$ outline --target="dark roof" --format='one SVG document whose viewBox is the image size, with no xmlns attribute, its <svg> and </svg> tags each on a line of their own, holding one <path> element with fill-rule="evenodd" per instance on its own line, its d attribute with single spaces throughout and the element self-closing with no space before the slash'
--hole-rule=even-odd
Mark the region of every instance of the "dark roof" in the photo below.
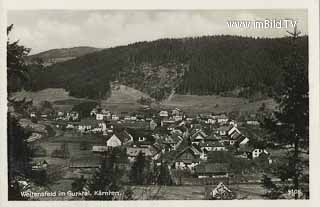
<svg viewBox="0 0 320 207">
<path fill-rule="evenodd" d="M 236 136 L 238 137 L 234 139 L 236 139 L 236 143 L 239 144 L 246 138 L 247 138 L 247 137 L 243 135 L 238 135 L 240 136 Z"/>
<path fill-rule="evenodd" d="M 205 140 L 208 141 L 221 140 L 221 137 L 214 133 L 212 133 L 212 134 L 206 137 Z"/>
<path fill-rule="evenodd" d="M 203 138 L 207 137 L 207 135 L 204 131 L 200 129 L 201 130 L 193 130 L 191 133 L 191 137 L 190 135 L 191 140 L 194 140 L 199 133 L 202 137 L 205 137 Z"/>
<path fill-rule="evenodd" d="M 221 126 L 215 129 L 217 131 L 228 131 L 234 126 L 229 126 L 231 125 L 227 126 Z"/>
<path fill-rule="evenodd" d="M 186 162 L 191 161 L 189 162 L 193 161 L 197 161 L 200 155 L 200 151 L 193 146 L 189 146 L 187 147 L 181 151 L 176 155 L 176 159 L 174 160 L 178 161 L 182 161 Z M 189 150 L 193 156 L 193 158 L 189 159 L 184 159 L 180 157 L 185 153 L 188 152 Z"/>
<path fill-rule="evenodd" d="M 166 137 L 165 138 L 163 141 L 163 143 L 172 144 L 176 144 L 181 141 L 183 141 L 183 138 L 177 134 L 174 134 L 170 135 Z"/>
<path fill-rule="evenodd" d="M 94 126 L 99 124 L 100 123 L 104 123 L 104 121 L 100 121 L 92 118 L 83 118 L 85 119 L 81 119 L 81 122 L 80 120 L 79 125 L 89 125 Z"/>
<path fill-rule="evenodd" d="M 126 151 L 127 153 L 127 155 L 132 156 L 139 156 L 137 155 L 141 152 L 145 154 L 145 156 L 153 156 L 159 153 L 159 150 L 156 148 L 152 146 L 148 146 L 150 147 L 128 147 Z"/>
<path fill-rule="evenodd" d="M 230 166 L 226 163 L 211 163 L 205 162 L 207 163 L 202 163 L 196 166 L 195 168 L 195 172 L 198 173 L 205 173 L 203 174 L 210 173 L 215 173 L 224 172 L 228 172 L 228 167 Z"/>
<path fill-rule="evenodd" d="M 207 141 L 203 143 L 200 143 L 200 147 L 224 147 L 224 146 L 221 142 L 217 141 Z"/>
<path fill-rule="evenodd" d="M 239 148 L 239 152 L 251 152 L 255 149 L 254 148 L 248 145 L 243 145 L 245 146 L 241 145 Z"/>
</svg>

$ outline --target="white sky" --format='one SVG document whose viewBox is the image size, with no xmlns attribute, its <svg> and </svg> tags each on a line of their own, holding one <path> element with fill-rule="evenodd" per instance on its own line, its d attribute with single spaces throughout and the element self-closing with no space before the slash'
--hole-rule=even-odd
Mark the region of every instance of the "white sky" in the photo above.
<svg viewBox="0 0 320 207">
<path fill-rule="evenodd" d="M 147 41 L 162 38 L 174 38 L 195 36 L 227 34 L 236 35 L 262 37 L 280 37 L 286 35 L 286 30 L 292 30 L 292 28 L 273 29 L 235 28 L 228 27 L 227 20 L 239 20 L 292 19 L 298 21 L 298 27 L 304 35 L 308 33 L 307 20 L 307 10 L 188 10 L 135 10 L 32 10 L 12 10 L 8 12 L 7 24 L 14 24 L 14 29 L 9 37 L 11 41 L 19 39 L 21 44 L 32 49 L 31 54 L 55 48 L 62 48 L 80 46 L 90 46 L 104 48 L 127 44 L 139 41 Z"/>
</svg>

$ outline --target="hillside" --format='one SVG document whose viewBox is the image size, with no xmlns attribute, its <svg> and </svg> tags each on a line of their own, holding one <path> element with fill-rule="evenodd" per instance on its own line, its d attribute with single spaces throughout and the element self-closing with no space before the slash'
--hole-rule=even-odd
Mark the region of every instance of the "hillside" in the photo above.
<svg viewBox="0 0 320 207">
<path fill-rule="evenodd" d="M 33 70 L 31 75 L 33 82 L 31 86 L 33 90 L 39 90 L 47 88 L 65 88 L 72 96 L 98 99 L 106 97 L 110 89 L 110 82 L 115 81 L 143 92 L 158 100 L 163 100 L 173 94 L 200 95 L 219 95 L 262 99 L 272 95 L 273 91 L 281 87 L 282 65 L 291 50 L 290 38 L 276 38 L 272 39 L 231 36 L 205 36 L 205 37 L 174 39 L 165 39 L 149 42 L 143 42 L 106 49 L 47 67 L 46 70 Z M 308 65 L 308 37 L 304 36 L 298 39 L 297 44 L 300 54 L 304 60 L 306 70 Z"/>
<path fill-rule="evenodd" d="M 48 66 L 49 65 L 73 59 L 87 54 L 101 50 L 102 49 L 91 47 L 74 47 L 72 48 L 68 48 L 54 49 L 46 51 L 32 55 L 26 57 L 25 59 L 27 64 L 31 64 L 35 61 L 39 60 L 40 59 L 42 60 L 44 65 Z"/>
</svg>

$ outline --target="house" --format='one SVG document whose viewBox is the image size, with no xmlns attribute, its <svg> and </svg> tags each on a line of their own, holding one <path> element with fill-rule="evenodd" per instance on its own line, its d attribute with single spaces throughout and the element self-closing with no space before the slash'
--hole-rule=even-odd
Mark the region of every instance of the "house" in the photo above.
<svg viewBox="0 0 320 207">
<path fill-rule="evenodd" d="M 238 134 L 242 134 L 241 133 L 236 126 L 232 125 L 231 124 L 231 128 L 230 126 L 227 132 L 227 135 L 232 138 L 234 136 Z"/>
<path fill-rule="evenodd" d="M 157 123 L 152 119 L 150 122 L 150 129 L 153 130 L 157 127 Z"/>
<path fill-rule="evenodd" d="M 174 165 L 176 169 L 189 169 L 193 170 L 195 166 L 199 164 L 201 160 L 200 159 L 201 153 L 198 149 L 193 146 L 188 146 L 180 152 L 179 152 L 175 158 Z"/>
<path fill-rule="evenodd" d="M 36 118 L 37 117 L 36 112 L 31 112 L 30 114 L 30 118 Z"/>
<path fill-rule="evenodd" d="M 66 129 L 74 129 L 75 128 L 74 124 L 68 123 L 66 127 Z"/>
<path fill-rule="evenodd" d="M 114 134 L 106 141 L 107 148 L 108 147 L 118 147 L 122 145 L 122 143 L 120 139 Z"/>
<path fill-rule="evenodd" d="M 190 139 L 192 144 L 199 144 L 199 143 L 204 141 L 207 136 L 207 134 L 201 129 L 194 129 L 196 130 L 192 130 L 190 134 Z"/>
<path fill-rule="evenodd" d="M 68 120 L 73 121 L 78 121 L 79 119 L 79 113 L 75 111 L 71 111 L 70 113 L 67 113 Z"/>
<path fill-rule="evenodd" d="M 96 113 L 96 120 L 100 120 L 100 121 L 104 119 L 104 115 L 101 113 Z"/>
<path fill-rule="evenodd" d="M 199 144 L 199 146 L 204 152 L 217 151 L 226 151 L 226 149 L 223 143 L 222 143 L 218 141 L 206 141 L 204 142 Z"/>
<path fill-rule="evenodd" d="M 173 120 L 177 122 L 178 121 L 179 121 L 183 120 L 183 116 L 181 115 L 176 115 L 171 118 L 175 119 Z"/>
<path fill-rule="evenodd" d="M 227 136 L 228 134 L 229 129 L 230 131 L 230 126 L 221 126 L 215 129 L 214 130 L 215 133 L 221 136 Z"/>
<path fill-rule="evenodd" d="M 83 133 L 91 132 L 93 130 L 95 132 L 103 132 L 103 129 L 106 129 L 106 126 L 103 121 L 100 121 L 89 118 L 85 118 L 80 121 L 78 125 L 78 130 Z"/>
<path fill-rule="evenodd" d="M 165 110 L 159 112 L 159 116 L 162 118 L 167 118 L 169 115 L 168 111 L 163 111 Z"/>
<path fill-rule="evenodd" d="M 222 114 L 218 115 L 214 115 L 211 117 L 217 120 L 217 123 L 222 124 L 226 124 L 228 122 L 228 118 L 225 114 Z"/>
<path fill-rule="evenodd" d="M 98 114 L 98 109 L 97 108 L 93 108 L 90 113 L 90 116 L 96 116 L 97 112 Z"/>
<path fill-rule="evenodd" d="M 108 147 L 106 146 L 92 146 L 92 152 L 103 153 L 103 152 L 107 152 L 108 151 Z"/>
<path fill-rule="evenodd" d="M 149 130 L 133 130 L 129 132 L 132 136 L 132 141 L 133 139 L 132 145 L 143 146 L 148 146 L 152 145 L 155 141 L 154 137 L 152 136 L 152 132 Z"/>
<path fill-rule="evenodd" d="M 205 123 L 208 124 L 214 124 L 218 121 L 217 120 L 212 118 L 208 118 Z"/>
<path fill-rule="evenodd" d="M 34 132 L 32 132 L 30 136 L 29 136 L 27 140 L 26 138 L 26 142 L 33 142 L 42 138 L 44 136 L 40 133 Z"/>
<path fill-rule="evenodd" d="M 114 121 L 118 121 L 120 118 L 118 115 L 114 114 L 112 114 L 111 119 Z"/>
<path fill-rule="evenodd" d="M 212 200 L 231 200 L 236 198 L 236 195 L 228 188 L 221 182 L 210 192 L 210 196 L 209 199 Z"/>
<path fill-rule="evenodd" d="M 48 162 L 46 160 L 42 160 L 37 162 L 32 163 L 32 170 L 46 170 L 48 166 Z"/>
<path fill-rule="evenodd" d="M 238 151 L 239 153 L 239 157 L 250 159 L 254 159 L 259 157 L 264 154 L 265 155 L 269 155 L 269 153 L 264 149 L 251 147 L 246 145 L 244 146 L 241 145 Z"/>
<path fill-rule="evenodd" d="M 133 162 L 140 153 L 142 153 L 144 156 L 153 160 L 155 160 L 159 159 L 161 151 L 157 148 L 151 145 L 152 146 L 142 147 L 127 147 L 126 149 L 126 153 L 128 157 L 129 161 Z"/>
<path fill-rule="evenodd" d="M 171 113 L 173 117 L 174 116 L 182 115 L 184 113 L 178 108 L 174 108 L 176 109 L 173 109 Z"/>
<path fill-rule="evenodd" d="M 245 146 L 243 145 L 249 144 L 247 143 L 251 140 L 249 138 L 243 135 L 241 135 L 238 137 L 237 138 L 235 143 L 240 147 L 241 146 Z"/>
<path fill-rule="evenodd" d="M 64 112 L 60 111 L 58 111 L 57 114 L 58 117 L 60 117 L 64 116 Z"/>
<path fill-rule="evenodd" d="M 259 157 L 263 155 L 268 155 L 269 154 L 265 149 L 255 148 L 252 152 L 252 158 L 254 159 Z"/>
<path fill-rule="evenodd" d="M 212 133 L 206 137 L 204 141 L 206 142 L 209 141 L 220 141 L 221 140 L 221 136 L 220 136 L 213 132 L 214 133 Z"/>
<path fill-rule="evenodd" d="M 246 123 L 248 125 L 259 126 L 260 124 L 260 122 L 256 120 L 247 120 Z"/>
<path fill-rule="evenodd" d="M 106 143 L 107 147 L 118 147 L 126 144 L 133 141 L 133 137 L 125 130 L 121 130 L 123 131 L 117 131 L 107 138 L 107 139 Z"/>
<path fill-rule="evenodd" d="M 209 178 L 207 177 L 216 178 L 227 177 L 229 176 L 228 171 L 228 164 L 226 163 L 214 163 L 205 162 L 201 163 L 195 167 L 195 173 L 198 178 Z"/>
<path fill-rule="evenodd" d="M 176 126 L 175 121 L 176 120 L 170 119 L 164 119 L 166 120 L 161 120 L 161 126 L 164 127 L 165 127 L 169 130 L 171 130 Z"/>
<path fill-rule="evenodd" d="M 169 151 L 176 150 L 181 143 L 182 143 L 183 139 L 181 136 L 176 133 L 173 134 L 165 137 L 164 136 L 164 140 L 162 142 L 166 147 L 165 146 L 166 151 Z"/>
</svg>

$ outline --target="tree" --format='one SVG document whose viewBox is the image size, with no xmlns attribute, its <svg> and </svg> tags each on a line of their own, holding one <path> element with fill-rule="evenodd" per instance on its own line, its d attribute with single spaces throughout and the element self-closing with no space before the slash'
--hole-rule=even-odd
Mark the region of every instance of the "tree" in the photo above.
<svg viewBox="0 0 320 207">
<path fill-rule="evenodd" d="M 117 199 L 116 195 L 110 194 L 102 195 L 104 194 L 95 193 L 100 191 L 105 192 L 118 192 L 122 189 L 121 178 L 123 175 L 123 171 L 119 168 L 117 164 L 117 160 L 119 156 L 119 151 L 109 151 L 110 154 L 105 156 L 102 161 L 101 167 L 97 170 L 93 176 L 93 178 L 89 180 L 88 185 L 89 190 L 91 194 L 92 195 L 85 198 L 88 200 L 113 200 Z M 126 189 L 126 194 L 129 198 L 129 190 L 131 189 Z"/>
<path fill-rule="evenodd" d="M 12 116 L 8 115 L 8 126 L 7 130 L 8 148 L 8 165 L 9 177 L 13 177 L 20 174 L 24 175 L 28 175 L 30 173 L 31 167 L 29 163 L 30 161 L 31 151 L 27 145 L 25 140 L 30 136 L 30 133 L 25 131 L 19 124 L 17 119 L 16 119 Z"/>
<path fill-rule="evenodd" d="M 131 182 L 135 184 L 142 185 L 144 184 L 146 179 L 146 175 L 145 170 L 147 166 L 147 161 L 143 153 L 141 152 L 139 152 L 138 156 L 137 156 L 135 161 L 132 166 L 130 173 L 130 178 Z"/>
<path fill-rule="evenodd" d="M 10 42 L 8 37 L 7 44 L 7 74 L 8 84 L 7 89 L 9 93 L 17 91 L 24 87 L 28 82 L 29 78 L 29 77 L 26 64 L 25 65 L 24 57 L 28 55 L 30 51 L 30 49 L 18 44 L 19 42 L 20 41 Z M 8 36 L 13 27 L 13 23 L 11 25 L 7 27 L 7 34 Z"/>
<path fill-rule="evenodd" d="M 301 155 L 303 152 L 308 154 L 309 136 L 308 130 L 309 128 L 309 116 L 308 77 L 308 67 L 307 60 L 299 52 L 297 46 L 297 40 L 300 33 L 295 27 L 293 32 L 288 32 L 291 36 L 291 50 L 289 56 L 284 60 L 283 69 L 283 83 L 281 89 L 277 91 L 275 98 L 279 105 L 278 110 L 274 112 L 274 116 L 266 119 L 264 126 L 271 131 L 271 135 L 269 141 L 275 142 L 288 151 L 287 157 L 287 162 L 283 165 L 284 167 L 275 172 L 285 180 L 290 179 L 294 180 L 292 186 L 294 190 L 298 191 L 300 187 L 300 181 L 303 179 L 304 175 L 303 171 L 307 164 L 306 160 Z M 297 192 L 295 195 L 295 199 L 299 198 Z"/>
<path fill-rule="evenodd" d="M 76 178 L 74 182 L 72 184 L 72 191 L 75 192 L 79 192 L 83 191 L 83 189 L 85 185 L 87 180 L 85 179 L 83 175 L 82 174 L 80 178 Z"/>
<path fill-rule="evenodd" d="M 83 102 L 76 105 L 72 108 L 72 111 L 75 111 L 79 113 L 79 115 L 81 118 L 90 117 L 90 113 L 92 109 L 96 107 L 98 103 L 96 102 L 89 101 L 87 102 Z"/>
</svg>

